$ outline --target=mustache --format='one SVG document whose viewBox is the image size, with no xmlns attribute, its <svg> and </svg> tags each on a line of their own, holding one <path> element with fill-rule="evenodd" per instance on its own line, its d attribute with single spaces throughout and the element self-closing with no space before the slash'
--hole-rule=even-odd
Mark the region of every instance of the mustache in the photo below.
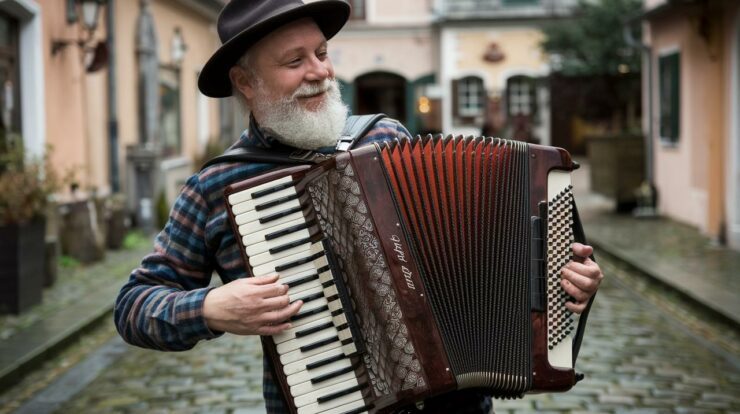
<svg viewBox="0 0 740 414">
<path fill-rule="evenodd" d="M 335 81 L 327 79 L 323 79 L 325 80 L 315 83 L 305 83 L 300 85 L 292 95 L 290 99 L 293 99 L 314 96 L 331 90 L 336 87 Z"/>
</svg>

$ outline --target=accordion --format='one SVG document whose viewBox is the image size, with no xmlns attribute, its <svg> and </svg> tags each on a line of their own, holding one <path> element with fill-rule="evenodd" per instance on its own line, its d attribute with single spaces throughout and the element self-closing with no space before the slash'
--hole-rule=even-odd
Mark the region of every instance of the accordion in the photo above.
<svg viewBox="0 0 740 414">
<path fill-rule="evenodd" d="M 571 258 L 571 244 L 580 233 L 569 174 L 577 167 L 566 150 L 495 138 L 426 136 L 370 145 L 333 156 L 318 164 L 279 168 L 227 187 L 224 194 L 231 223 L 239 241 L 249 275 L 257 277 L 278 273 L 281 282 L 288 285 L 290 299 L 305 302 L 288 330 L 263 340 L 292 413 L 381 413 L 453 390 L 476 388 L 500 398 L 515 398 L 529 392 L 565 391 L 578 381 L 574 366 L 586 318 L 570 313 L 564 305 L 569 298 L 560 286 L 560 270 Z"/>
</svg>

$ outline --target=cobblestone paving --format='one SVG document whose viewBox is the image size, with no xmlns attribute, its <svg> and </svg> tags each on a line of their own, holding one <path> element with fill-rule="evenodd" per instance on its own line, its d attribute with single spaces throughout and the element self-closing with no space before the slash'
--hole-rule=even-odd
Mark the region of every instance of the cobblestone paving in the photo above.
<svg viewBox="0 0 740 414">
<path fill-rule="evenodd" d="M 600 262 L 610 278 L 603 285 L 589 319 L 587 334 L 578 363 L 578 370 L 586 373 L 586 379 L 568 393 L 528 396 L 522 400 L 496 402 L 496 413 L 646 413 L 740 413 L 740 369 L 737 365 L 738 354 L 730 348 L 730 359 L 721 358 L 693 337 L 692 325 L 679 324 L 675 318 L 662 316 L 666 313 L 619 284 L 632 280 L 623 270 L 605 260 Z M 250 414 L 264 412 L 261 400 L 261 354 L 258 339 L 228 336 L 200 344 L 194 350 L 181 353 L 163 353 L 133 348 L 90 386 L 65 404 L 58 412 L 69 413 L 214 413 Z M 696 332 L 712 344 L 723 335 L 722 330 L 704 329 Z"/>
</svg>

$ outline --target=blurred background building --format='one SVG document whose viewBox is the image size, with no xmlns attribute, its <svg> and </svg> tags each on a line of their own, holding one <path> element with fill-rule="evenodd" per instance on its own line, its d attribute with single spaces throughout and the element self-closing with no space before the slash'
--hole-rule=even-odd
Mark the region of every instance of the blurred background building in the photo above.
<svg viewBox="0 0 740 414">
<path fill-rule="evenodd" d="M 644 105 L 652 107 L 652 117 L 644 119 L 643 123 L 651 150 L 649 156 L 655 185 L 660 195 L 659 207 L 662 214 L 697 227 L 704 233 L 735 248 L 740 250 L 740 2 L 732 0 L 677 1 L 673 0 L 645 0 L 643 40 L 646 46 L 645 69 L 643 93 Z"/>
<path fill-rule="evenodd" d="M 331 43 L 330 51 L 344 99 L 354 114 L 383 112 L 403 122 L 412 133 L 483 134 L 564 147 L 577 156 L 589 157 L 596 191 L 616 198 L 618 207 L 629 210 L 643 198 L 663 215 L 699 228 L 706 235 L 740 250 L 740 3 L 733 0 L 645 0 L 618 17 L 617 39 L 625 37 L 629 46 L 615 55 L 620 58 L 636 57 L 637 64 L 614 62 L 605 75 L 566 71 L 572 56 L 545 45 L 554 37 L 553 27 L 569 28 L 585 16 L 579 0 L 351 0 L 352 20 Z M 231 99 L 208 99 L 197 90 L 199 69 L 220 43 L 215 28 L 216 16 L 227 0 L 5 0 L 0 1 L 0 133 L 4 146 L 22 146 L 29 155 L 48 155 L 59 170 L 73 170 L 75 194 L 73 200 L 118 195 L 134 225 L 155 229 L 164 219 L 183 181 L 206 159 L 237 138 L 245 126 L 243 116 Z M 597 46 L 607 41 L 599 35 L 583 40 Z"/>
</svg>

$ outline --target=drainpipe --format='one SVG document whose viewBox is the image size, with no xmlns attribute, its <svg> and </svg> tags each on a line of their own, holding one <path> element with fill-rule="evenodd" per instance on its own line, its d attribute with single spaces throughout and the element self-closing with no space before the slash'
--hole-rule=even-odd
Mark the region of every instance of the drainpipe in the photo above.
<svg viewBox="0 0 740 414">
<path fill-rule="evenodd" d="M 657 213 L 657 189 L 654 183 L 653 152 L 654 123 L 653 116 L 654 109 L 653 98 L 653 67 L 652 50 L 650 46 L 644 44 L 636 39 L 630 29 L 636 19 L 631 19 L 623 25 L 623 38 L 628 45 L 634 48 L 641 50 L 645 57 L 647 76 L 647 99 L 648 135 L 645 140 L 645 154 L 646 158 L 645 167 L 645 180 L 639 189 L 638 204 L 635 215 L 642 217 L 654 217 Z"/>
<path fill-rule="evenodd" d="M 108 100 L 108 133 L 109 155 L 109 176 L 111 192 L 117 194 L 120 190 L 120 185 L 118 155 L 118 133 L 116 79 L 116 50 L 114 41 L 115 23 L 115 0 L 108 0 L 106 11 L 106 16 L 108 59 L 108 80 L 107 84 Z"/>
</svg>

